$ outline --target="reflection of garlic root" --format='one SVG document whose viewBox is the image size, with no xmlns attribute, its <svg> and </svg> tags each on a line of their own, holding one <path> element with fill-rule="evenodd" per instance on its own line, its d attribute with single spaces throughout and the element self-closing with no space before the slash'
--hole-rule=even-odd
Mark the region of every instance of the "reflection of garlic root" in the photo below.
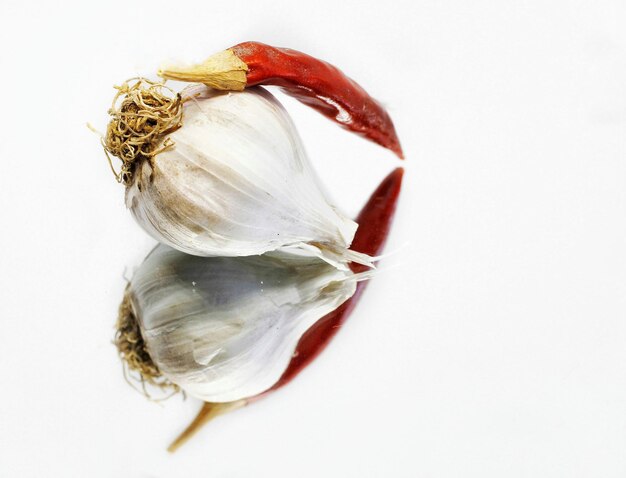
<svg viewBox="0 0 626 478">
<path fill-rule="evenodd" d="M 340 213 L 328 201 L 310 164 L 294 126 L 285 110 L 271 94 L 260 88 L 228 93 L 211 90 L 202 85 L 195 85 L 170 98 L 154 84 L 140 82 L 131 86 L 124 85 L 111 111 L 112 119 L 104 141 L 106 150 L 124 161 L 122 178 L 126 185 L 126 204 L 139 224 L 157 240 L 192 255 L 225 257 L 258 255 L 285 247 L 300 249 L 308 254 L 317 255 L 336 265 L 352 261 L 369 263 L 369 258 L 349 250 L 357 224 Z"/>
<path fill-rule="evenodd" d="M 234 258 L 204 258 L 187 255 L 160 244 L 149 255 L 133 276 L 121 312 L 123 330 L 132 330 L 133 317 L 141 335 L 134 340 L 144 340 L 146 355 L 135 352 L 124 339 L 124 331 L 118 331 L 118 347 L 129 368 L 140 373 L 147 382 L 161 384 L 166 380 L 193 396 L 208 402 L 233 402 L 260 394 L 273 386 L 288 366 L 298 342 L 305 331 L 319 319 L 335 309 L 354 294 L 359 275 L 338 269 L 317 258 L 279 252 L 258 256 Z M 124 304 L 130 304 L 131 314 Z"/>
</svg>

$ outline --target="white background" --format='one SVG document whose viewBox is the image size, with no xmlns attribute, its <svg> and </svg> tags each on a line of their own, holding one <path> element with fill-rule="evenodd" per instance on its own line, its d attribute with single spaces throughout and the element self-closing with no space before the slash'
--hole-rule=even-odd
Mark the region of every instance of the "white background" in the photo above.
<svg viewBox="0 0 626 478">
<path fill-rule="evenodd" d="M 0 167 L 0 477 L 192 477 L 624 477 L 626 473 L 626 4 L 622 1 L 458 1 L 350 2 L 242 1 L 60 2 L 3 0 L 0 6 Z M 388 107 L 406 151 L 407 176 L 388 250 L 397 252 L 385 262 L 389 270 L 375 279 L 349 322 L 324 354 L 292 384 L 267 399 L 214 421 L 174 456 L 164 449 L 201 407 L 197 400 L 174 398 L 162 405 L 152 404 L 125 384 L 111 338 L 125 279 L 153 245 L 123 207 L 123 188 L 114 181 L 96 136 L 84 126 L 87 121 L 104 130 L 113 85 L 136 74 L 151 75 L 163 60 L 197 60 L 247 39 L 303 50 L 338 65 Z M 351 135 L 293 100 L 284 100 L 328 189 L 347 212 L 354 215 L 381 178 L 400 163 L 387 151 Z"/>
</svg>

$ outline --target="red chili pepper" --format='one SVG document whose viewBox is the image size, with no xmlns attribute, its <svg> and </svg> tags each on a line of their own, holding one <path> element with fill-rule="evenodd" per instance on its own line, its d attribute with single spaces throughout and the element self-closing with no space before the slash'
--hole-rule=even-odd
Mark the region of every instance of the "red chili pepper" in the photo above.
<svg viewBox="0 0 626 478">
<path fill-rule="evenodd" d="M 244 406 L 287 384 L 321 353 L 353 311 L 368 281 L 357 283 L 357 289 L 354 295 L 338 308 L 318 321 L 302 336 L 297 345 L 293 356 L 287 368 L 277 383 L 268 390 L 256 396 L 235 402 L 225 403 L 205 403 L 194 420 L 180 436 L 169 446 L 168 451 L 174 451 L 194 434 L 203 425 L 216 416 Z M 390 229 L 401 187 L 404 169 L 398 167 L 386 177 L 372 194 L 356 220 L 359 226 L 352 244 L 354 250 L 374 256 L 381 252 Z M 361 272 L 368 267 L 353 263 L 351 267 L 354 272 Z"/>
<path fill-rule="evenodd" d="M 171 67 L 158 71 L 162 77 L 179 80 L 200 82 L 217 89 L 238 90 L 257 85 L 271 85 L 281 87 L 284 92 L 337 122 L 342 126 L 371 140 L 392 151 L 403 159 L 403 152 L 392 121 L 385 109 L 360 86 L 342 73 L 339 69 L 321 60 L 292 49 L 274 47 L 258 42 L 243 42 L 208 59 L 204 63 L 188 68 Z"/>
</svg>

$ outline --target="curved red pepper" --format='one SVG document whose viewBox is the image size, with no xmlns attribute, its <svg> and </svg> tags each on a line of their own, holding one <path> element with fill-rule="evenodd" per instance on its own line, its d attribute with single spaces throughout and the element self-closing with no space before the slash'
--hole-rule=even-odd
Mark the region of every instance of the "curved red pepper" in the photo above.
<svg viewBox="0 0 626 478">
<path fill-rule="evenodd" d="M 266 391 L 258 395 L 234 402 L 224 403 L 205 403 L 193 421 L 169 447 L 168 451 L 173 452 L 186 441 L 206 423 L 216 416 L 244 406 L 287 384 L 318 356 L 324 350 L 354 309 L 368 281 L 357 283 L 357 289 L 354 295 L 334 311 L 328 314 L 315 323 L 300 339 L 288 367 L 276 384 Z M 404 169 L 398 167 L 386 177 L 372 194 L 357 218 L 358 228 L 351 247 L 355 250 L 374 256 L 381 252 L 390 229 L 401 187 Z M 353 263 L 351 267 L 354 272 L 361 272 L 368 267 Z"/>
<path fill-rule="evenodd" d="M 280 87 L 284 92 L 328 117 L 350 131 L 357 133 L 389 149 L 403 159 L 403 153 L 392 120 L 383 107 L 377 102 L 358 84 L 346 76 L 337 68 L 323 61 L 295 50 L 284 48 L 278 48 L 257 42 L 244 42 L 210 57 L 202 63 L 190 66 L 165 66 L 157 73 L 164 78 L 182 81 L 203 83 L 212 88 L 230 91 L 239 91 L 255 85 L 271 85 Z"/>
<path fill-rule="evenodd" d="M 392 151 L 402 158 L 403 154 L 392 120 L 383 107 L 377 102 L 358 84 L 346 76 L 337 68 L 321 60 L 292 49 L 274 47 L 258 42 L 243 42 L 229 49 L 248 66 L 246 86 L 263 85 L 280 86 L 285 93 L 295 98 L 352 131 L 358 133 Z"/>
</svg>

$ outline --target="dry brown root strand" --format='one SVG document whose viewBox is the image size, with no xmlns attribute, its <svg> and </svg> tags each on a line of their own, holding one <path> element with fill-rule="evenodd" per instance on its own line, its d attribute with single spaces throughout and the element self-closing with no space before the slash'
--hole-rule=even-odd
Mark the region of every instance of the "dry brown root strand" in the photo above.
<svg viewBox="0 0 626 478">
<path fill-rule="evenodd" d="M 166 398 L 180 391 L 179 387 L 164 377 L 150 356 L 143 338 L 131 304 L 130 287 L 126 287 L 123 300 L 119 307 L 114 343 L 122 360 L 124 368 L 124 375 L 128 383 L 135 388 L 129 378 L 140 384 L 142 393 L 150 399 L 154 399 L 148 392 L 146 385 L 152 386 L 164 391 L 172 392 Z"/>
<path fill-rule="evenodd" d="M 109 162 L 118 182 L 130 184 L 138 161 L 148 160 L 158 153 L 171 147 L 174 142 L 165 137 L 182 126 L 182 107 L 183 101 L 180 95 L 161 83 L 138 77 L 126 81 L 120 86 L 116 86 L 117 92 L 108 113 L 111 118 L 102 142 Z M 113 168 L 109 154 L 117 157 L 123 162 L 119 173 Z"/>
</svg>

